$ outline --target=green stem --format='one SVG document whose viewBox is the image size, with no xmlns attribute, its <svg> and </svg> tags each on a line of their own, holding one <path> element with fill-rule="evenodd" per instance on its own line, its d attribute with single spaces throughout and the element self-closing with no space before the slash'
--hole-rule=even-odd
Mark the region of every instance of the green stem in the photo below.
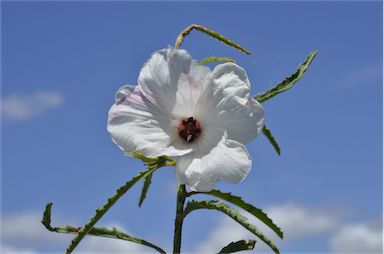
<svg viewBox="0 0 384 254">
<path fill-rule="evenodd" d="M 179 33 L 175 43 L 175 48 L 178 49 L 180 48 L 182 43 L 184 39 L 191 31 L 195 29 L 196 30 L 206 34 L 215 39 L 227 45 L 235 48 L 241 51 L 246 54 L 250 55 L 252 53 L 239 44 L 228 39 L 217 32 L 214 31 L 203 26 L 195 24 L 192 24 Z"/>
<path fill-rule="evenodd" d="M 176 207 L 176 214 L 175 223 L 174 236 L 173 253 L 175 254 L 179 254 L 181 250 L 181 246 L 182 228 L 184 216 L 183 215 L 184 209 L 184 205 L 186 197 L 187 191 L 186 193 L 185 185 L 180 185 L 178 191 Z"/>
</svg>

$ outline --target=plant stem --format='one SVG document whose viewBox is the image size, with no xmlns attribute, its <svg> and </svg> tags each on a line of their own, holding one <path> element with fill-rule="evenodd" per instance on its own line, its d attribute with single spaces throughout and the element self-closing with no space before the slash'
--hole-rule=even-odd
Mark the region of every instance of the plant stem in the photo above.
<svg viewBox="0 0 384 254">
<path fill-rule="evenodd" d="M 178 194 L 177 193 L 176 213 L 174 234 L 173 254 L 179 254 L 181 249 L 182 226 L 184 217 L 183 215 L 184 209 L 184 205 L 186 197 L 187 191 L 186 193 L 185 185 L 181 184 L 183 185 L 179 185 Z"/>
<path fill-rule="evenodd" d="M 250 55 L 251 53 L 250 51 L 246 49 L 242 46 L 237 43 L 232 41 L 218 33 L 203 26 L 195 24 L 192 24 L 186 28 L 181 32 L 179 34 L 176 40 L 175 44 L 175 48 L 178 49 L 180 48 L 183 41 L 186 36 L 194 29 L 201 32 L 206 34 L 215 39 L 227 45 L 235 48 L 241 51 L 246 54 Z"/>
</svg>

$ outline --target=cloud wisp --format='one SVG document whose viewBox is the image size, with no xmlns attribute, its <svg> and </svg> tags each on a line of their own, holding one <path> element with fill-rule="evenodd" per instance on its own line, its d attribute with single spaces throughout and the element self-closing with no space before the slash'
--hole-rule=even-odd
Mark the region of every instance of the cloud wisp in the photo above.
<svg viewBox="0 0 384 254">
<path fill-rule="evenodd" d="M 358 223 L 354 224 L 348 224 L 344 225 L 335 233 L 331 239 L 331 249 L 333 253 L 382 253 L 382 229 L 378 226 L 372 224 L 366 223 Z"/>
<path fill-rule="evenodd" d="M 337 218 L 331 215 L 329 211 L 315 209 L 292 203 L 288 203 L 283 205 L 274 205 L 265 209 L 266 212 L 278 226 L 282 228 L 285 234 L 285 238 L 282 242 L 277 236 L 275 237 L 271 230 L 261 223 L 251 215 L 244 213 L 251 223 L 255 225 L 263 232 L 264 232 L 279 246 L 285 241 L 291 241 L 306 236 L 310 236 L 327 233 L 333 230 L 337 225 Z M 223 247 L 232 241 L 247 239 L 255 239 L 255 236 L 227 217 L 222 217 L 217 228 L 212 231 L 206 241 L 197 247 L 196 253 L 214 253 L 218 251 Z M 255 247 L 255 251 L 265 251 L 269 250 L 269 247 L 261 241 L 258 241 Z"/>
<path fill-rule="evenodd" d="M 52 109 L 58 108 L 63 105 L 63 97 L 60 93 L 53 91 L 38 91 L 34 93 L 26 95 L 18 94 L 10 95 L 6 96 L 1 99 L 1 111 L 2 115 L 5 120 L 18 121 L 26 120 L 34 118 L 42 115 Z"/>
<path fill-rule="evenodd" d="M 373 63 L 371 64 L 356 70 L 350 72 L 345 74 L 341 79 L 341 85 L 344 87 L 348 87 L 350 88 L 358 86 L 368 86 L 373 83 L 377 83 L 378 85 L 382 85 L 379 81 L 383 74 L 383 67 L 381 63 Z"/>
<path fill-rule="evenodd" d="M 302 205 L 291 203 L 270 206 L 265 210 L 275 223 L 282 228 L 285 235 L 283 242 L 270 230 L 264 225 L 248 214 L 244 213 L 245 216 L 249 218 L 250 222 L 258 227 L 261 231 L 266 233 L 277 245 L 284 248 L 285 243 L 307 239 L 314 236 L 318 237 L 322 236 L 328 239 L 330 247 L 330 251 L 334 253 L 350 253 L 352 249 L 357 253 L 381 253 L 382 243 L 382 237 L 381 228 L 374 229 L 365 223 L 347 225 L 343 222 L 348 214 L 344 212 L 336 212 L 335 209 L 309 207 Z M 245 229 L 227 217 L 222 216 L 216 228 L 211 231 L 205 241 L 196 248 L 192 253 L 216 253 L 230 242 L 245 239 L 254 239 L 258 240 L 255 247 L 255 251 L 269 253 L 269 247 Z M 355 248 L 355 245 L 360 243 L 364 243 Z M 350 242 L 355 240 L 355 243 Z M 344 246 L 351 246 L 349 248 Z"/>
<path fill-rule="evenodd" d="M 39 214 L 35 212 L 26 212 L 17 214 L 2 216 L 1 227 L 1 253 L 8 254 L 32 254 L 44 252 L 45 253 L 62 253 L 74 235 L 60 234 L 47 231 L 40 222 L 42 214 Z M 86 254 L 96 253 L 100 254 L 117 253 L 153 253 L 149 248 L 133 243 L 120 240 L 97 237 L 86 237 L 78 247 L 77 253 Z M 129 232 L 120 225 L 114 223 L 110 223 L 105 227 L 112 228 L 113 226 L 117 227 L 125 232 Z"/>
<path fill-rule="evenodd" d="M 282 228 L 285 234 L 285 238 L 282 242 L 272 231 L 248 214 L 243 214 L 263 232 L 267 234 L 283 251 L 285 244 L 294 242 L 298 246 L 311 237 L 325 237 L 329 243 L 329 253 L 341 254 L 350 253 L 368 253 L 373 254 L 382 253 L 382 231 L 381 224 L 373 224 L 366 222 L 353 223 L 344 221 L 349 214 L 338 210 L 321 207 L 317 208 L 291 203 L 269 206 L 266 210 L 267 214 Z M 55 253 L 61 253 L 72 238 L 72 235 L 49 233 L 40 222 L 41 214 L 34 212 L 26 212 L 17 214 L 2 216 L 1 229 L 1 253 L 12 254 L 16 253 L 31 254 L 44 252 Z M 223 247 L 233 241 L 245 239 L 258 239 L 255 248 L 256 253 L 270 253 L 269 247 L 245 229 L 227 217 L 221 216 L 216 228 L 211 231 L 203 242 L 186 253 L 216 253 Z M 136 244 L 120 240 L 97 237 L 86 237 L 78 247 L 77 252 L 82 254 L 95 253 L 99 254 L 118 253 L 153 253 L 152 249 Z M 108 223 L 107 228 L 117 227 L 125 232 L 130 232 L 118 223 Z M 65 225 L 60 218 L 56 219 L 60 225 Z M 77 225 L 71 222 L 70 224 Z"/>
<path fill-rule="evenodd" d="M 59 244 L 63 244 L 67 242 L 72 238 L 68 235 L 61 235 L 55 234 L 48 232 L 40 222 L 42 216 L 43 215 L 35 212 L 24 212 L 26 213 L 21 213 L 4 216 L 2 216 L 1 225 L 1 237 L 2 242 L 5 246 L 9 246 L 8 249 L 16 248 L 19 249 L 26 249 L 30 250 L 38 246 L 55 246 Z"/>
</svg>

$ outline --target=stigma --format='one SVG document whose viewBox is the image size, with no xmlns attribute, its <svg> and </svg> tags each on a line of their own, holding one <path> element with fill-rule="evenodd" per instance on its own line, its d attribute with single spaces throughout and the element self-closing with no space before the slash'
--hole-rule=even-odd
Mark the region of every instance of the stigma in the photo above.
<svg viewBox="0 0 384 254">
<path fill-rule="evenodd" d="M 199 121 L 197 121 L 194 117 L 190 117 L 182 120 L 178 126 L 178 133 L 180 137 L 181 137 L 188 142 L 192 142 L 193 141 L 198 137 L 201 132 L 201 129 Z"/>
</svg>

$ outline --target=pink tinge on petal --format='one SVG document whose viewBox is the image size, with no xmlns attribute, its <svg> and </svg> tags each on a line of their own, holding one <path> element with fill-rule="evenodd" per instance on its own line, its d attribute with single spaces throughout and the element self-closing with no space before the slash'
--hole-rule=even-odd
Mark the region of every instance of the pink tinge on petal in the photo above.
<svg viewBox="0 0 384 254">
<path fill-rule="evenodd" d="M 187 75 L 188 83 L 190 87 L 197 88 L 198 86 L 198 85 L 190 75 Z"/>
<path fill-rule="evenodd" d="M 118 116 L 123 112 L 125 111 L 124 108 L 128 106 L 134 106 L 134 108 L 145 108 L 145 97 L 142 93 L 138 86 L 132 87 L 134 86 L 125 86 L 121 88 L 120 88 L 116 95 L 116 102 L 111 108 L 109 112 L 109 121 Z"/>
<path fill-rule="evenodd" d="M 140 104 L 144 104 L 142 97 L 143 96 L 140 91 L 135 90 L 130 96 L 126 97 L 122 104 L 127 105 Z"/>
<path fill-rule="evenodd" d="M 120 105 L 118 104 L 122 104 L 129 105 L 133 103 L 135 104 L 139 103 L 143 104 L 144 103 L 142 99 L 142 94 L 138 86 L 135 86 L 134 88 L 129 94 L 125 95 L 118 99 L 117 100 L 115 104 Z"/>
</svg>

